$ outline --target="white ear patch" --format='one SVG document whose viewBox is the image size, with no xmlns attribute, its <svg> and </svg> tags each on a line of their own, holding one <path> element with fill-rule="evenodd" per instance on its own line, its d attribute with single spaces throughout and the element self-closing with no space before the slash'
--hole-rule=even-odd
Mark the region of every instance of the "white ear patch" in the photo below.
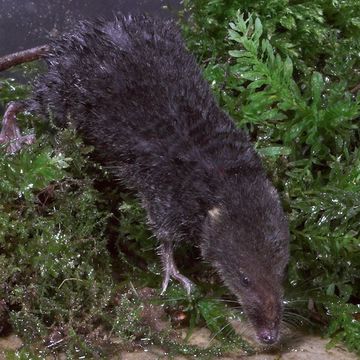
<svg viewBox="0 0 360 360">
<path fill-rule="evenodd" d="M 212 220 L 218 220 L 220 218 L 221 212 L 219 208 L 217 207 L 215 207 L 211 209 L 208 212 L 208 213 Z"/>
</svg>

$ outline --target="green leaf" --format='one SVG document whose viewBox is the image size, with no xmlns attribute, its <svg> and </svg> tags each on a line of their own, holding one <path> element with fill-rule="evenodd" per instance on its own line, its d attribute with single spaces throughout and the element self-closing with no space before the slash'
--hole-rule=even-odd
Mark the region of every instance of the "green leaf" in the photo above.
<svg viewBox="0 0 360 360">
<path fill-rule="evenodd" d="M 263 27 L 261 22 L 259 18 L 256 18 L 255 21 L 255 30 L 253 36 L 253 40 L 257 42 L 258 42 L 263 32 Z"/>
<path fill-rule="evenodd" d="M 292 60 L 288 57 L 287 57 L 284 63 L 284 71 L 283 69 L 284 78 L 285 80 L 292 79 L 293 69 L 293 64 Z"/>
<path fill-rule="evenodd" d="M 289 15 L 285 15 L 287 16 L 282 16 L 280 19 L 280 24 L 285 28 L 289 30 L 291 30 L 295 28 L 296 26 L 295 20 L 293 16 Z"/>
<path fill-rule="evenodd" d="M 244 51 L 236 50 L 229 50 L 229 52 L 228 52 L 230 56 L 235 57 L 242 57 L 244 53 Z"/>
<path fill-rule="evenodd" d="M 257 148 L 257 152 L 262 156 L 269 157 L 273 157 L 286 156 L 291 154 L 291 150 L 289 147 L 281 146 L 270 146 L 272 147 Z"/>
<path fill-rule="evenodd" d="M 228 32 L 230 40 L 236 41 L 236 42 L 240 43 L 242 42 L 242 38 L 238 32 L 230 29 L 229 30 Z"/>
<path fill-rule="evenodd" d="M 320 101 L 322 92 L 324 89 L 324 82 L 322 74 L 318 73 L 320 72 L 315 72 L 312 74 L 311 83 L 311 89 L 313 101 L 314 105 L 318 105 Z"/>
</svg>

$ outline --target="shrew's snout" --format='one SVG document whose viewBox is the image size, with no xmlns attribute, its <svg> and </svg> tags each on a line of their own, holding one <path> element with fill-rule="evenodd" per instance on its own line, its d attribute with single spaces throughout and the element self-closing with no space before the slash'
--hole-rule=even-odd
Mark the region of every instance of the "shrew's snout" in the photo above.
<svg viewBox="0 0 360 360">
<path fill-rule="evenodd" d="M 279 334 L 278 329 L 262 329 L 257 332 L 257 334 L 258 340 L 262 343 L 269 345 L 276 343 L 278 340 Z"/>
<path fill-rule="evenodd" d="M 256 337 L 259 342 L 263 344 L 270 345 L 275 344 L 279 339 L 279 330 L 282 314 L 281 297 L 275 293 L 269 293 L 265 294 L 261 294 L 261 301 L 254 301 L 247 306 L 243 307 L 248 316 L 250 321 L 253 325 L 255 329 L 256 333 Z"/>
</svg>

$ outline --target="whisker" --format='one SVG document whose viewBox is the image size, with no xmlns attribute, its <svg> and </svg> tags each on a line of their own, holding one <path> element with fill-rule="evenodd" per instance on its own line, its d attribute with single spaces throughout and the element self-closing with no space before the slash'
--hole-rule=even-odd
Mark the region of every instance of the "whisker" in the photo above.
<svg viewBox="0 0 360 360">
<path fill-rule="evenodd" d="M 209 321 L 207 321 L 207 323 L 212 324 L 213 323 L 218 319 L 224 316 L 221 315 L 219 315 L 213 318 Z"/>
<path fill-rule="evenodd" d="M 298 326 L 302 325 L 302 323 L 301 319 L 295 318 L 290 316 L 288 317 L 283 317 L 283 321 L 286 323 L 292 324 L 296 324 Z"/>
<path fill-rule="evenodd" d="M 286 310 L 285 312 L 284 310 L 284 315 L 292 315 L 300 317 L 304 317 L 304 319 L 308 319 L 307 318 L 297 312 L 293 311 Z"/>
<path fill-rule="evenodd" d="M 323 289 L 323 286 L 312 286 L 314 287 L 305 286 L 308 284 L 304 283 L 302 284 L 298 284 L 296 285 L 296 289 L 294 288 L 292 289 L 291 294 L 293 296 L 304 296 L 304 292 L 306 294 L 311 294 L 311 292 Z"/>
<path fill-rule="evenodd" d="M 211 299 L 217 301 L 224 303 L 228 303 L 233 304 L 231 303 L 239 304 L 239 302 L 235 300 L 225 299 Z"/>
<path fill-rule="evenodd" d="M 288 326 L 291 326 L 293 329 L 301 327 L 300 326 L 300 325 L 296 320 L 290 319 L 284 319 L 283 322 L 285 324 Z"/>
<path fill-rule="evenodd" d="M 298 321 L 303 322 L 309 325 L 313 325 L 313 322 L 311 321 L 307 318 L 297 313 L 291 312 L 284 312 L 283 317 L 284 320 L 288 322 L 289 322 L 288 320 L 290 319 Z"/>
<path fill-rule="evenodd" d="M 284 332 L 290 331 L 293 329 L 289 327 L 292 326 L 292 325 L 283 321 L 281 321 L 280 326 L 280 334 L 282 334 Z"/>
<path fill-rule="evenodd" d="M 241 338 L 243 338 L 251 335 L 253 329 L 248 324 L 244 324 L 244 327 L 242 329 L 238 334 Z"/>
<path fill-rule="evenodd" d="M 293 300 L 285 300 L 283 303 L 284 306 L 286 307 L 292 304 L 303 303 L 308 303 L 309 299 L 295 299 Z"/>
<path fill-rule="evenodd" d="M 225 329 L 229 326 L 232 326 L 230 325 L 232 324 L 228 323 L 225 325 L 211 337 L 207 345 L 207 347 L 209 347 L 216 337 Z"/>
<path fill-rule="evenodd" d="M 178 298 L 172 298 L 166 299 L 158 298 L 154 298 L 154 300 L 157 300 L 163 302 L 167 302 L 176 301 L 185 300 L 188 298 L 184 297 L 180 297 Z"/>
</svg>

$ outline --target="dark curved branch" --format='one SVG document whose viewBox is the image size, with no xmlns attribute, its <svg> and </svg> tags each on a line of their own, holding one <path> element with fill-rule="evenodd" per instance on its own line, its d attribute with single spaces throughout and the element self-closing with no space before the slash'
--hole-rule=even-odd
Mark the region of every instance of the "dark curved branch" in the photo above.
<svg viewBox="0 0 360 360">
<path fill-rule="evenodd" d="M 0 57 L 0 71 L 3 71 L 9 68 L 26 62 L 30 62 L 41 58 L 48 53 L 50 49 L 49 44 L 40 46 L 10 54 Z"/>
<path fill-rule="evenodd" d="M 360 84 L 357 85 L 349 91 L 352 93 L 355 94 L 359 91 L 360 91 Z"/>
</svg>

